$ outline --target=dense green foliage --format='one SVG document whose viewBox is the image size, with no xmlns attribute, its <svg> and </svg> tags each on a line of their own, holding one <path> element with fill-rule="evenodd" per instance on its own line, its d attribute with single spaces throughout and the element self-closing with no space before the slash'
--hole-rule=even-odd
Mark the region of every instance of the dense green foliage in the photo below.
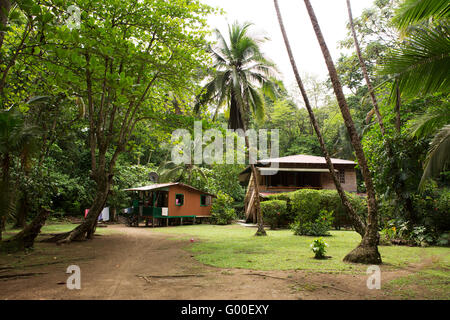
<svg viewBox="0 0 450 320">
<path fill-rule="evenodd" d="M 211 211 L 212 215 L 211 217 L 211 221 L 213 224 L 224 225 L 230 224 L 236 217 L 235 211 L 232 206 L 233 200 L 230 196 L 220 191 L 219 192 L 216 199 L 214 199 Z"/>
<path fill-rule="evenodd" d="M 333 218 L 332 213 L 325 210 L 321 210 L 317 218 L 306 217 L 303 219 L 299 219 L 290 226 L 295 235 L 320 236 L 324 236 L 329 235 L 329 231 L 331 227 L 333 222 Z"/>
<path fill-rule="evenodd" d="M 348 218 L 347 214 L 338 194 L 336 190 L 324 190 L 302 189 L 294 192 L 277 194 L 268 196 L 269 199 L 283 200 L 287 202 L 287 206 L 288 214 L 286 215 L 288 223 L 315 223 L 318 219 L 323 221 L 323 217 L 326 217 L 327 225 L 337 228 L 352 226 Z M 356 211 L 364 219 L 367 212 L 367 206 L 364 198 L 354 194 L 346 193 Z M 329 215 L 332 219 L 327 218 Z"/>
<path fill-rule="evenodd" d="M 271 229 L 274 229 L 278 227 L 286 225 L 290 221 L 288 214 L 287 205 L 287 201 L 281 200 L 268 200 L 270 201 L 265 201 L 261 203 L 261 208 L 262 214 L 266 223 L 270 225 Z"/>
<path fill-rule="evenodd" d="M 245 164 L 173 164 L 170 158 L 172 131 L 181 128 L 193 133 L 194 121 L 201 120 L 204 129 L 240 126 L 243 120 L 252 128 L 279 129 L 280 156 L 297 154 L 322 155 L 306 111 L 296 93 L 272 78 L 276 62 L 269 61 L 259 49 L 260 37 L 250 38 L 247 33 L 251 24 L 230 25 L 230 42 L 217 32 L 216 46 L 206 41 L 209 30 L 205 18 L 215 10 L 196 1 L 175 0 L 115 1 L 50 1 L 19 0 L 7 13 L 8 23 L 1 34 L 0 49 L 0 189 L 0 229 L 6 218 L 20 227 L 34 216 L 42 206 L 51 207 L 55 216 L 73 215 L 80 216 L 94 203 L 101 180 L 111 180 L 106 205 L 119 210 L 129 205 L 129 195 L 122 189 L 149 184 L 149 172 L 160 172 L 161 181 L 179 181 L 218 195 L 213 207 L 215 224 L 227 224 L 238 216 L 242 218 L 245 189 L 237 180 Z M 449 155 L 450 145 L 448 83 L 449 65 L 448 2 L 439 0 L 375 0 L 374 5 L 353 19 L 362 52 L 377 98 L 386 133 L 381 134 L 355 52 L 339 56 L 336 65 L 342 84 L 348 89 L 347 101 L 373 176 L 380 214 L 380 227 L 386 240 L 404 240 L 409 243 L 447 245 L 449 232 Z M 337 228 L 351 226 L 339 197 L 335 191 L 300 190 L 295 192 L 274 195 L 261 204 L 265 221 L 275 228 L 293 224 L 300 234 L 322 234 L 331 226 Z M 355 160 L 354 153 L 336 101 L 330 93 L 330 83 L 309 75 L 304 75 L 304 82 L 327 148 L 332 157 Z M 80 28 L 67 27 L 68 7 L 71 3 L 81 8 Z M 367 210 L 364 197 L 348 194 L 353 206 L 362 218 Z M 340 42 L 341 47 L 353 51 L 353 39 L 350 35 Z M 237 117 L 242 96 L 248 97 L 243 119 Z M 358 191 L 364 193 L 365 187 L 357 167 Z"/>
</svg>

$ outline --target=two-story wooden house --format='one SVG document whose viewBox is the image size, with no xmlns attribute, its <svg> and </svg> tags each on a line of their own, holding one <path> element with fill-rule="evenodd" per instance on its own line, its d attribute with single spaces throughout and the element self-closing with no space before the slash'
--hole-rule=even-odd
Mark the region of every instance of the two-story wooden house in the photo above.
<svg viewBox="0 0 450 320">
<path fill-rule="evenodd" d="M 260 189 L 260 198 L 275 193 L 288 192 L 300 189 L 335 189 L 335 187 L 324 157 L 305 155 L 295 155 L 284 157 L 260 160 L 256 164 Z M 344 190 L 350 192 L 357 192 L 356 174 L 355 169 L 356 163 L 352 161 L 332 158 L 331 160 L 334 166 L 341 184 Z M 254 207 L 255 193 L 253 185 L 253 181 L 250 166 L 240 173 L 239 179 L 241 183 L 247 185 L 247 190 L 245 198 L 245 211 L 247 221 L 256 221 L 256 213 Z M 279 167 L 274 169 L 274 165 Z"/>
</svg>

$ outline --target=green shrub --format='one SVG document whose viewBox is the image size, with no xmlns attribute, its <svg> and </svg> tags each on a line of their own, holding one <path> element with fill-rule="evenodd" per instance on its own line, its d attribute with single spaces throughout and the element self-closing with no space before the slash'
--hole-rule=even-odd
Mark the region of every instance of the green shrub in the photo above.
<svg viewBox="0 0 450 320">
<path fill-rule="evenodd" d="M 222 192 L 220 190 L 217 196 L 212 205 L 211 212 L 212 212 L 211 217 L 211 222 L 214 224 L 223 225 L 230 224 L 235 218 L 236 220 L 236 215 L 235 211 L 233 207 L 233 202 L 234 202 L 233 198 Z"/>
<path fill-rule="evenodd" d="M 286 216 L 288 223 L 292 223 L 300 221 L 308 221 L 313 222 L 319 217 L 321 210 L 326 210 L 333 213 L 333 227 L 339 229 L 342 227 L 351 227 L 352 224 L 336 190 L 324 190 L 302 189 L 294 192 L 275 194 L 268 197 L 271 200 L 285 200 L 287 203 L 287 208 L 288 212 Z M 355 194 L 347 193 L 346 194 L 353 207 L 357 213 L 364 220 L 366 219 L 367 209 L 366 199 Z"/>
<path fill-rule="evenodd" d="M 287 206 L 287 202 L 283 200 L 270 200 L 268 201 L 261 202 L 261 211 L 263 216 L 264 222 L 270 225 L 271 229 L 274 229 L 283 225 L 288 225 L 287 213 L 288 215 Z"/>
<path fill-rule="evenodd" d="M 394 242 L 415 245 L 429 245 L 433 244 L 440 245 L 448 245 L 447 235 L 450 229 L 450 199 L 450 189 L 446 188 L 438 188 L 436 184 L 430 183 L 423 192 L 411 195 L 413 212 L 412 219 L 399 209 L 395 202 L 385 198 L 380 204 L 379 209 L 382 231 L 380 232 L 382 240 L 387 243 Z M 395 230 L 394 234 L 391 230 Z"/>
<path fill-rule="evenodd" d="M 326 248 L 328 245 L 322 238 L 318 238 L 312 242 L 310 246 L 315 255 L 314 259 L 323 259 L 325 258 Z"/>
<path fill-rule="evenodd" d="M 313 221 L 308 220 L 304 218 L 303 220 L 301 219 L 292 224 L 291 223 L 291 228 L 295 235 L 320 236 L 329 235 L 329 229 L 331 228 L 333 220 L 333 212 L 329 212 L 325 210 L 321 210 L 319 216 Z"/>
<path fill-rule="evenodd" d="M 423 194 L 418 194 L 414 196 L 414 205 L 417 212 L 418 223 L 426 227 L 428 231 L 432 232 L 435 238 L 438 238 L 440 234 L 450 231 L 450 189 L 448 188 L 439 189 L 439 188 L 430 186 Z"/>
</svg>

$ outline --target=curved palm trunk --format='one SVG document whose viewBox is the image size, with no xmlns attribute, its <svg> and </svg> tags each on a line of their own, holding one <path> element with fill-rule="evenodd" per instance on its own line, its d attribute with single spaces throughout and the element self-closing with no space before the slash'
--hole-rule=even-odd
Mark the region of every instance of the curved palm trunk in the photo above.
<svg viewBox="0 0 450 320">
<path fill-rule="evenodd" d="M 350 0 L 347 0 L 347 6 L 351 30 L 354 41 L 356 52 L 358 57 L 362 72 L 366 82 L 369 92 L 374 109 L 380 128 L 381 132 L 384 137 L 385 131 L 383 120 L 379 110 L 378 104 L 371 81 L 368 74 L 366 65 L 364 60 L 362 56 L 359 44 L 354 26 L 351 8 Z"/>
<path fill-rule="evenodd" d="M 330 53 L 323 36 L 318 22 L 313 9 L 309 0 L 304 0 L 305 5 L 309 15 L 314 30 L 325 60 L 336 97 L 346 126 L 350 136 L 351 140 L 366 186 L 368 202 L 368 218 L 366 231 L 359 246 L 347 255 L 343 261 L 352 262 L 374 264 L 378 264 L 382 262 L 378 247 L 379 242 L 377 205 L 375 192 L 371 174 L 365 156 L 363 149 L 348 107 L 339 78 Z"/>
<path fill-rule="evenodd" d="M 277 0 L 274 0 L 275 7 L 280 27 L 286 47 L 292 68 L 308 112 L 312 126 L 317 136 L 323 154 L 326 160 L 327 165 L 339 195 L 344 206 L 345 207 L 355 229 L 361 236 L 364 236 L 366 227 L 364 223 L 356 213 L 348 199 L 336 175 L 334 167 L 325 145 L 323 137 L 316 119 L 307 94 L 297 68 L 295 60 L 293 56 L 289 41 L 287 36 Z"/>
<path fill-rule="evenodd" d="M 253 178 L 255 197 L 255 207 L 257 218 L 257 224 L 258 228 L 255 234 L 257 236 L 266 236 L 267 234 L 264 228 L 263 218 L 261 212 L 260 202 L 259 183 L 256 168 L 254 164 L 250 164 L 251 169 Z M 234 110 L 236 114 L 234 116 L 230 114 L 230 124 L 231 128 L 236 129 L 240 128 L 246 132 L 247 128 L 244 110 L 237 102 L 234 97 L 234 93 L 232 89 L 231 104 L 235 106 L 234 108 L 229 108 Z M 247 150 L 250 150 L 250 146 L 247 134 L 246 134 L 244 138 Z"/>
<path fill-rule="evenodd" d="M 256 168 L 254 164 L 250 164 L 251 169 L 253 178 L 255 197 L 255 205 L 257 220 L 257 224 L 258 228 L 256 234 L 254 235 L 261 236 L 266 236 L 267 234 L 264 228 L 263 222 L 263 218 L 261 212 L 260 200 L 259 185 L 258 177 Z M 248 138 L 249 137 L 245 136 L 245 140 L 247 149 L 249 149 L 249 145 Z"/>
<path fill-rule="evenodd" d="M 376 114 L 382 136 L 385 137 L 385 129 L 382 117 L 380 113 L 378 104 L 372 84 L 368 74 L 365 62 L 362 56 L 353 21 L 350 0 L 346 0 L 351 30 L 354 41 L 356 51 L 364 78 L 368 88 L 375 114 Z M 404 181 L 400 182 L 402 187 L 396 189 L 396 196 L 401 202 L 405 204 L 405 208 L 411 221 L 415 222 L 415 211 L 410 198 L 404 196 L 402 191 L 404 187 Z M 397 132 L 400 132 L 401 121 L 400 116 L 400 93 L 398 89 L 398 85 L 396 82 L 395 86 L 396 98 L 394 110 L 396 117 L 395 126 Z M 388 157 L 392 159 L 394 157 L 391 146 L 389 141 L 385 140 L 384 143 Z"/>
</svg>

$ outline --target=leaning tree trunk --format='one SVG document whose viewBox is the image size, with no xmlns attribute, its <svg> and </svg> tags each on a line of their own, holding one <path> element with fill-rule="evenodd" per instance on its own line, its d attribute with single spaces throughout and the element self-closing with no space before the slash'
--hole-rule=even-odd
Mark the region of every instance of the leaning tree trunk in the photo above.
<svg viewBox="0 0 450 320">
<path fill-rule="evenodd" d="M 47 208 L 41 208 L 41 210 L 37 216 L 33 220 L 33 221 L 20 232 L 12 238 L 2 243 L 1 246 L 2 251 L 13 252 L 19 251 L 33 247 L 36 238 L 40 232 L 41 228 L 45 223 L 47 218 L 51 211 Z"/>
<path fill-rule="evenodd" d="M 385 136 L 385 130 L 383 120 L 379 110 L 378 104 L 372 84 L 368 74 L 367 68 L 364 60 L 362 56 L 359 44 L 354 26 L 352 13 L 351 8 L 350 0 L 347 0 L 347 6 L 351 30 L 354 41 L 356 51 L 359 61 L 362 72 L 366 82 L 374 109 L 380 128 L 382 135 Z"/>
<path fill-rule="evenodd" d="M 275 7 L 280 27 L 291 64 L 298 86 L 300 90 L 308 112 L 312 126 L 318 138 L 321 150 L 326 160 L 326 162 L 333 180 L 344 207 L 345 207 L 348 214 L 356 231 L 363 237 L 365 233 L 366 226 L 362 220 L 357 214 L 348 199 L 336 175 L 335 169 L 325 145 L 323 137 L 316 119 L 307 94 L 300 76 L 297 67 L 286 32 L 277 0 L 274 0 Z"/>
<path fill-rule="evenodd" d="M 368 218 L 366 231 L 359 246 L 347 255 L 343 261 L 351 262 L 373 264 L 379 264 L 382 262 L 380 254 L 378 250 L 379 237 L 378 230 L 378 221 L 376 197 L 371 173 L 369 169 L 361 143 L 348 107 L 346 99 L 335 67 L 332 58 L 325 41 L 313 9 L 309 0 L 304 0 L 311 22 L 317 38 L 325 60 L 336 97 L 346 126 L 351 139 L 351 142 L 357 158 L 366 186 L 368 202 Z"/>
<path fill-rule="evenodd" d="M 351 6 L 350 0 L 347 0 L 347 4 L 350 26 L 354 41 L 356 51 L 359 61 L 361 68 L 363 74 L 368 88 L 375 114 L 376 114 L 382 136 L 385 138 L 386 134 L 382 117 L 380 113 L 378 104 L 373 87 L 366 66 L 365 62 L 362 56 L 353 21 Z M 400 132 L 401 121 L 400 118 L 400 106 L 401 102 L 400 93 L 398 89 L 398 83 L 395 83 L 395 90 L 396 98 L 394 110 L 396 117 L 395 121 L 395 125 L 397 133 Z M 405 208 L 408 213 L 409 217 L 414 217 L 414 209 L 409 198 L 405 197 L 402 191 L 403 188 L 397 188 L 396 191 L 397 198 L 401 200 L 401 202 L 405 204 Z M 384 142 L 387 154 L 390 159 L 393 159 L 394 157 L 390 142 L 389 140 L 385 139 Z"/>
<path fill-rule="evenodd" d="M 102 211 L 107 200 L 108 195 L 112 177 L 111 175 L 105 174 L 106 178 L 102 177 L 98 179 L 96 179 L 97 183 L 97 189 L 96 196 L 90 209 L 85 221 L 74 229 L 72 231 L 60 234 L 46 240 L 46 242 L 56 242 L 57 244 L 68 243 L 75 241 L 83 241 L 87 239 L 92 239 L 94 235 L 97 224 L 98 218 Z"/>
</svg>

